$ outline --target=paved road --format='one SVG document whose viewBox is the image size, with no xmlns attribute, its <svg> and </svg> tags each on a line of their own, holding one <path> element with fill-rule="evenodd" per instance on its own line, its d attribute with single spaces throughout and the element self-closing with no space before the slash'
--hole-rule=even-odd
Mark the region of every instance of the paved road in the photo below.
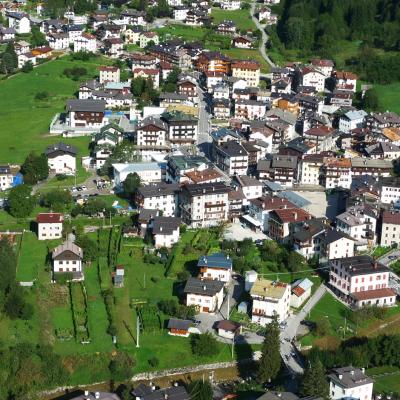
<svg viewBox="0 0 400 400">
<path fill-rule="evenodd" d="M 326 293 L 327 289 L 322 283 L 320 286 L 310 298 L 300 312 L 291 316 L 287 321 L 287 325 L 281 334 L 281 355 L 289 371 L 293 373 L 299 374 L 303 373 L 303 368 L 301 360 L 295 350 L 294 346 L 292 345 L 292 341 L 296 336 L 301 321 L 305 319 L 307 315 L 323 296 Z"/>
<path fill-rule="evenodd" d="M 211 145 L 212 139 L 210 135 L 211 128 L 210 119 L 210 114 L 208 111 L 208 106 L 205 100 L 205 95 L 203 89 L 198 86 L 199 99 L 199 103 L 198 105 L 199 109 L 198 136 L 198 147 L 201 153 L 205 155 L 209 160 L 211 157 Z"/>
<path fill-rule="evenodd" d="M 264 28 L 260 23 L 258 19 L 255 16 L 255 8 L 256 4 L 254 1 L 251 5 L 250 12 L 252 19 L 256 26 L 260 31 L 262 35 L 259 50 L 262 56 L 265 60 L 271 67 L 275 67 L 275 65 L 266 52 L 266 44 L 269 38 Z"/>
<path fill-rule="evenodd" d="M 400 250 L 393 250 L 379 258 L 378 257 L 378 261 L 382 264 L 386 266 L 388 266 L 392 263 L 396 262 L 400 257 Z"/>
</svg>

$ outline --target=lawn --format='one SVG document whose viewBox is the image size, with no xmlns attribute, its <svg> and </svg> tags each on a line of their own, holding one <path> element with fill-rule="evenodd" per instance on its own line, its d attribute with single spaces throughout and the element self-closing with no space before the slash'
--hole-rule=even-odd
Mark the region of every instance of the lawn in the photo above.
<svg viewBox="0 0 400 400">
<path fill-rule="evenodd" d="M 195 41 L 202 40 L 204 36 L 208 31 L 207 29 L 199 27 L 188 26 L 186 25 L 173 24 L 160 28 L 154 30 L 159 33 L 161 40 L 168 39 L 174 37 L 181 38 L 186 41 Z"/>
<path fill-rule="evenodd" d="M 400 368 L 392 366 L 387 366 L 383 367 L 379 367 L 371 368 L 366 371 L 368 376 L 372 377 L 375 382 L 374 387 L 374 391 L 382 393 L 389 393 L 393 392 L 396 393 L 400 393 Z"/>
<path fill-rule="evenodd" d="M 213 18 L 213 24 L 217 24 L 224 20 L 232 20 L 236 25 L 239 30 L 257 30 L 257 29 L 250 15 L 250 9 L 243 9 L 230 11 L 217 8 L 213 8 L 211 14 Z"/>
<path fill-rule="evenodd" d="M 98 66 L 104 63 L 104 59 L 98 58 L 85 62 L 71 60 L 68 56 L 43 64 L 27 74 L 21 73 L 6 80 L 0 81 L 0 90 L 3 94 L 0 98 L 0 156 L 0 162 L 21 163 L 30 151 L 42 152 L 47 145 L 57 142 L 61 138 L 48 135 L 49 125 L 56 112 L 62 112 L 65 108 L 66 100 L 74 97 L 80 83 L 63 76 L 63 69 L 77 66 L 86 68 L 88 72 L 86 76 L 82 77 L 82 81 L 96 77 Z M 80 155 L 87 154 L 88 138 L 73 138 L 63 140 L 77 147 Z M 50 95 L 50 100 L 43 102 L 33 99 L 39 91 L 47 91 Z"/>
<path fill-rule="evenodd" d="M 231 48 L 233 49 L 226 50 L 222 50 L 223 53 L 228 56 L 234 59 L 247 59 L 259 61 L 261 65 L 261 72 L 263 73 L 267 73 L 271 70 L 269 65 L 264 59 L 261 55 L 258 49 L 247 49 Z"/>
<path fill-rule="evenodd" d="M 24 232 L 20 252 L 18 259 L 17 274 L 17 281 L 35 281 L 38 276 L 39 269 L 43 267 L 46 263 L 46 259 L 48 255 L 48 251 L 61 241 L 39 241 L 35 233 L 29 232 Z"/>
<path fill-rule="evenodd" d="M 400 86 L 400 82 L 396 82 L 391 84 L 385 85 L 374 84 L 373 86 L 376 90 L 378 94 L 381 107 L 382 110 L 384 111 L 388 110 L 400 114 L 400 104 L 399 100 Z"/>
</svg>

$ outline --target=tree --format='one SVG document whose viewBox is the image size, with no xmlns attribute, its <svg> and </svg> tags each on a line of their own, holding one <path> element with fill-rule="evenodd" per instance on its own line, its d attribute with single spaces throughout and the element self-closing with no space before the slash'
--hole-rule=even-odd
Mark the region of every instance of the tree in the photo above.
<svg viewBox="0 0 400 400">
<path fill-rule="evenodd" d="M 134 360 L 127 354 L 119 352 L 109 363 L 109 368 L 112 378 L 116 380 L 121 381 L 125 380 L 131 377 L 132 375 L 133 368 L 135 364 Z"/>
<path fill-rule="evenodd" d="M 191 343 L 192 351 L 195 355 L 202 357 L 210 357 L 214 355 L 218 352 L 218 344 L 216 339 L 211 333 L 207 332 L 206 333 L 197 335 L 193 335 Z"/>
<path fill-rule="evenodd" d="M 83 249 L 83 260 L 86 262 L 90 261 L 94 261 L 97 257 L 98 253 L 98 249 L 96 243 L 86 235 L 80 235 L 76 240 L 76 244 Z"/>
<path fill-rule="evenodd" d="M 209 380 L 202 380 L 198 379 L 200 380 L 195 380 L 191 382 L 188 386 L 188 391 L 190 395 L 191 400 L 212 400 L 213 398 L 213 390 L 211 384 Z"/>
<path fill-rule="evenodd" d="M 377 92 L 376 89 L 372 88 L 365 92 L 362 102 L 363 108 L 364 108 L 368 111 L 374 111 L 379 110 L 380 106 L 379 101 L 379 97 Z"/>
<path fill-rule="evenodd" d="M 327 381 L 325 377 L 325 372 L 322 364 L 319 359 L 309 363 L 304 372 L 300 388 L 300 393 L 303 397 L 310 396 L 315 397 L 319 397 L 325 399 L 329 399 L 329 386 Z"/>
<path fill-rule="evenodd" d="M 31 185 L 35 184 L 39 181 L 43 180 L 47 178 L 49 173 L 48 160 L 45 154 L 38 155 L 32 151 L 27 157 L 21 167 L 21 171 L 24 176 L 24 183 Z"/>
<path fill-rule="evenodd" d="M 11 189 L 8 200 L 9 211 L 11 215 L 17 218 L 24 218 L 30 215 L 34 208 L 36 203 L 35 197 L 31 195 L 31 187 L 24 184 L 23 185 L 19 185 Z"/>
<path fill-rule="evenodd" d="M 126 197 L 131 199 L 134 197 L 141 185 L 141 181 L 139 175 L 136 173 L 132 173 L 128 174 L 124 182 L 123 183 L 123 190 Z"/>
<path fill-rule="evenodd" d="M 261 383 L 268 382 L 275 378 L 278 374 L 281 367 L 280 344 L 279 338 L 280 332 L 278 323 L 277 318 L 274 318 L 271 323 L 266 326 L 265 337 L 262 347 L 261 352 L 261 358 L 259 363 L 258 372 L 258 378 Z"/>
<path fill-rule="evenodd" d="M 324 336 L 328 334 L 330 330 L 330 323 L 328 318 L 323 316 L 320 316 L 315 322 L 316 326 L 315 327 L 316 332 L 318 336 Z"/>
<path fill-rule="evenodd" d="M 33 65 L 31 61 L 29 61 L 25 63 L 21 69 L 22 72 L 27 73 L 32 71 L 33 69 Z"/>
<path fill-rule="evenodd" d="M 41 202 L 44 206 L 52 209 L 52 211 L 59 212 L 63 212 L 66 208 L 72 204 L 72 197 L 69 191 L 66 191 L 58 189 L 54 189 L 42 195 Z"/>
<path fill-rule="evenodd" d="M 30 43 L 32 47 L 48 46 L 48 42 L 45 36 L 40 30 L 38 26 L 32 26 L 31 32 L 31 36 Z"/>
</svg>

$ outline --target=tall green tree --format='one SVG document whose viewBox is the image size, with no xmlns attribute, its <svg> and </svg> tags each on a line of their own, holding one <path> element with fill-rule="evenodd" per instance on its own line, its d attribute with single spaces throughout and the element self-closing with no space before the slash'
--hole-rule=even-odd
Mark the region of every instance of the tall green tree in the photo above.
<svg viewBox="0 0 400 400">
<path fill-rule="evenodd" d="M 141 181 L 139 175 L 136 173 L 132 173 L 128 174 L 124 182 L 123 183 L 123 191 L 126 197 L 130 199 L 134 199 L 133 198 L 137 192 L 141 185 Z"/>
<path fill-rule="evenodd" d="M 268 382 L 276 378 L 278 374 L 281 367 L 280 344 L 279 336 L 280 334 L 279 325 L 276 317 L 266 327 L 265 338 L 262 346 L 261 353 L 261 358 L 259 362 L 258 371 L 258 380 L 263 383 Z"/>
<path fill-rule="evenodd" d="M 32 26 L 31 33 L 30 44 L 34 47 L 43 46 L 48 45 L 48 41 L 47 41 L 45 36 L 40 30 L 38 26 Z"/>
<path fill-rule="evenodd" d="M 365 92 L 362 102 L 363 108 L 368 111 L 375 111 L 379 110 L 380 106 L 379 101 L 379 97 L 377 92 L 376 89 L 372 88 Z"/>
<path fill-rule="evenodd" d="M 25 218 L 31 214 L 36 204 L 36 198 L 31 195 L 31 187 L 24 184 L 15 187 L 11 189 L 8 200 L 9 207 L 9 211 L 11 215 L 17 218 Z"/>
<path fill-rule="evenodd" d="M 43 180 L 47 178 L 49 174 L 48 160 L 45 154 L 38 155 L 34 152 L 30 152 L 21 167 L 21 171 L 24 176 L 24 182 L 29 185 L 35 184 L 39 181 Z"/>
<path fill-rule="evenodd" d="M 213 390 L 211 384 L 209 380 L 202 380 L 198 379 L 200 380 L 195 380 L 191 382 L 188 386 L 188 391 L 190 395 L 191 400 L 212 400 L 213 398 Z"/>
<path fill-rule="evenodd" d="M 328 383 L 326 379 L 325 372 L 324 368 L 320 360 L 315 360 L 317 361 L 310 362 L 306 368 L 303 375 L 300 388 L 300 394 L 305 397 L 310 396 L 320 397 L 324 399 L 329 399 L 329 387 Z"/>
</svg>

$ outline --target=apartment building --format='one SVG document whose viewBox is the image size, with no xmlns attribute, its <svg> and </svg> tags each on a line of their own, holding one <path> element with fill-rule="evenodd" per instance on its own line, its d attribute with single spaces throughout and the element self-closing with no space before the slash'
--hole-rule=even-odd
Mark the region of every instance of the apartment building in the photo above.
<svg viewBox="0 0 400 400">
<path fill-rule="evenodd" d="M 171 144 L 182 145 L 188 145 L 193 144 L 197 142 L 198 128 L 198 119 L 191 115 L 178 111 L 174 111 L 172 112 L 167 112 L 162 114 L 161 118 L 168 126 L 168 139 Z"/>
<path fill-rule="evenodd" d="M 252 298 L 252 322 L 265 326 L 272 321 L 275 316 L 277 316 L 279 323 L 284 321 L 289 317 L 291 290 L 291 288 L 289 284 L 277 281 L 272 281 L 264 279 L 257 279 L 254 283 L 250 291 L 250 295 Z"/>
<path fill-rule="evenodd" d="M 246 81 L 247 86 L 252 87 L 258 87 L 260 80 L 260 63 L 257 61 L 243 60 L 239 60 L 241 61 L 236 61 L 232 62 L 231 66 L 232 76 L 236 78 L 242 79 Z"/>
<path fill-rule="evenodd" d="M 168 127 L 166 123 L 160 119 L 150 116 L 141 121 L 137 127 L 136 136 L 136 140 L 137 146 L 142 147 L 147 147 L 152 150 L 159 148 L 164 148 L 166 145 L 166 140 L 168 129 Z"/>
<path fill-rule="evenodd" d="M 37 226 L 38 230 L 37 231 L 39 240 L 47 240 L 58 239 L 62 237 L 63 221 L 64 219 L 62 214 L 58 213 L 39 213 L 36 218 Z"/>
<path fill-rule="evenodd" d="M 249 160 L 248 153 L 242 145 L 235 141 L 227 141 L 218 146 L 215 146 L 215 155 L 216 163 L 221 170 L 225 172 L 230 176 L 239 175 L 246 175 L 248 170 Z"/>
<path fill-rule="evenodd" d="M 228 195 L 230 188 L 220 181 L 215 183 L 195 184 L 183 184 L 179 199 L 179 207 L 182 220 L 188 225 L 194 228 L 199 227 L 204 227 L 215 226 L 222 222 L 227 221 L 229 208 Z"/>
<path fill-rule="evenodd" d="M 112 82 L 119 83 L 120 81 L 120 70 L 118 67 L 110 66 L 103 66 L 99 67 L 99 78 L 100 84 L 102 84 L 108 82 Z"/>
<path fill-rule="evenodd" d="M 389 211 L 385 210 L 382 214 L 382 218 L 381 237 L 380 242 L 381 246 L 385 246 L 400 245 L 400 211 Z"/>
<path fill-rule="evenodd" d="M 351 160 L 346 158 L 325 157 L 322 167 L 322 177 L 321 182 L 323 186 L 328 189 L 335 188 L 341 188 L 350 189 L 352 181 Z"/>
</svg>

